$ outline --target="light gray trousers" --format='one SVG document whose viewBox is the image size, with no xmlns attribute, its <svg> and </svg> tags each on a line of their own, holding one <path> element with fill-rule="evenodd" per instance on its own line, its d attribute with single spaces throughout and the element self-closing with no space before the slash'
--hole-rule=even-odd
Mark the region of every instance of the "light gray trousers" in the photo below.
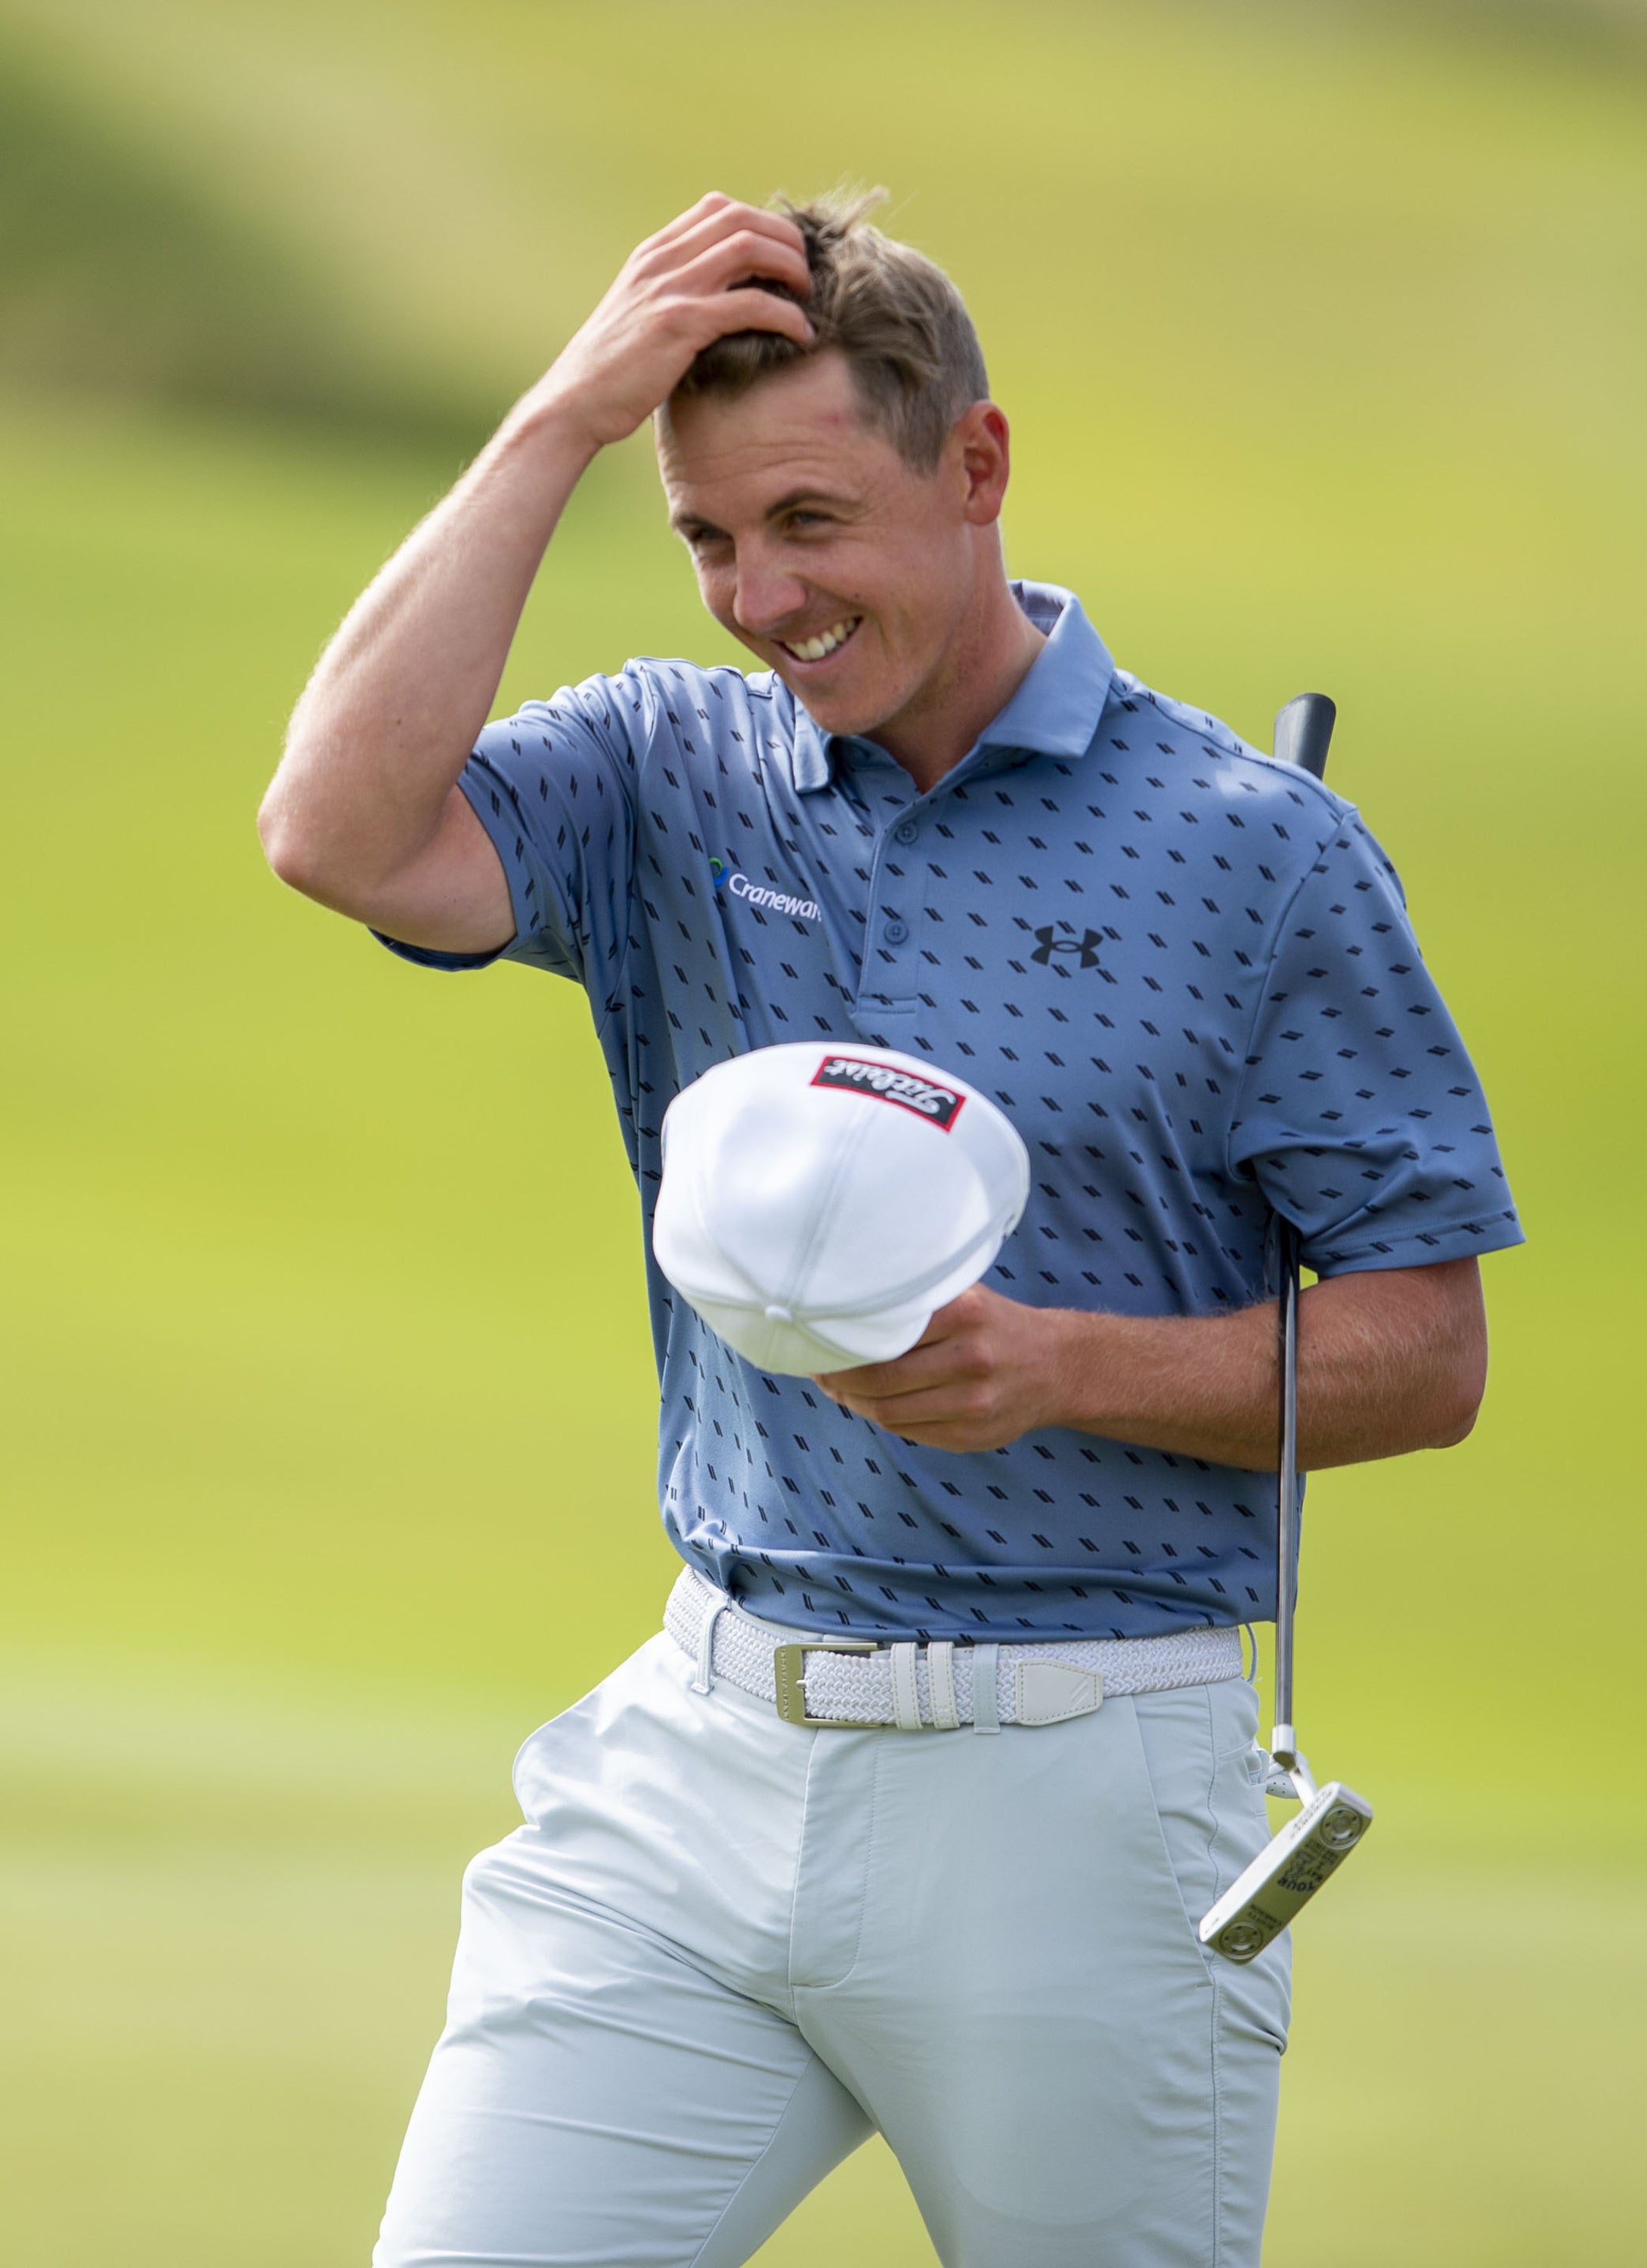
<svg viewBox="0 0 1647 2268">
<path fill-rule="evenodd" d="M 1071 1722 L 993 1733 L 802 1730 L 722 1681 L 700 1694 L 690 1659 L 661 1634 L 522 1749 L 514 1778 L 527 1823 L 469 1867 L 448 2019 L 412 2117 L 373 2261 L 386 2268 L 738 2268 L 839 2160 L 879 2127 L 902 2165 L 945 2268 L 1258 2268 L 1288 2007 L 1285 1940 L 1239 1970 L 1200 1949 L 1194 1922 L 1267 1839 L 1254 1690 L 1241 1680 L 1110 1700 Z"/>
</svg>

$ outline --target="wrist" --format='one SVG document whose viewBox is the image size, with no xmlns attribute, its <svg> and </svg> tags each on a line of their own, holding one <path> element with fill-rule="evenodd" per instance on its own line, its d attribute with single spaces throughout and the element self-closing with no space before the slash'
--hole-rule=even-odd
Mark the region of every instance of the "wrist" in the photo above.
<svg viewBox="0 0 1647 2268">
<path fill-rule="evenodd" d="M 1115 1325 L 1120 1319 L 1104 1314 L 1081 1310 L 1045 1310 L 1047 1328 L 1046 1366 L 1048 1392 L 1055 1410 L 1046 1422 L 1072 1430 L 1103 1433 L 1115 1415 Z"/>
<path fill-rule="evenodd" d="M 518 467 L 529 467 L 549 477 L 556 486 L 571 487 L 607 443 L 574 390 L 552 384 L 553 372 L 511 407 L 484 453 L 485 458 Z"/>
<path fill-rule="evenodd" d="M 580 469 L 604 448 L 627 437 L 637 425 L 632 413 L 602 398 L 600 389 L 580 378 L 575 357 L 570 354 L 552 366 L 515 404 L 504 422 L 503 431 L 532 445 L 580 459 Z"/>
</svg>

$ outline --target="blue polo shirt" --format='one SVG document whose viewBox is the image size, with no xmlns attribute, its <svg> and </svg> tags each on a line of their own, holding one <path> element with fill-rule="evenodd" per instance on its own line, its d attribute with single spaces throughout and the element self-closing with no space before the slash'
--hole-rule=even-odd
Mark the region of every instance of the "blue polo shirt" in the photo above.
<svg viewBox="0 0 1647 2268">
<path fill-rule="evenodd" d="M 1019 584 L 1018 602 L 1049 637 L 1020 688 L 962 762 L 927 794 L 873 741 L 824 735 L 776 676 L 640 659 L 486 728 L 461 780 L 506 872 L 518 932 L 505 955 L 582 984 L 589 995 L 642 1199 L 661 1403 L 659 1487 L 664 1520 L 680 1555 L 756 1611 L 799 1626 L 871 1636 L 1146 1635 L 1274 1615 L 1274 1477 L 1059 1428 L 971 1454 L 915 1447 L 836 1407 L 804 1380 L 763 1374 L 722 1344 L 658 1274 L 649 1245 L 664 1109 L 680 1087 L 732 1054 L 783 1041 L 864 1042 L 928 1057 L 994 1095 L 1024 1136 L 1033 1167 L 1029 1207 L 986 1281 L 1021 1302 L 1145 1315 L 1215 1316 L 1272 1294 L 1272 1212 L 1299 1224 L 1307 1263 L 1322 1275 L 1444 1261 L 1521 1241 L 1477 1077 L 1417 949 L 1396 874 L 1350 805 L 1117 668 L 1070 593 Z M 435 967 L 481 966 L 474 958 L 396 948 Z"/>
</svg>

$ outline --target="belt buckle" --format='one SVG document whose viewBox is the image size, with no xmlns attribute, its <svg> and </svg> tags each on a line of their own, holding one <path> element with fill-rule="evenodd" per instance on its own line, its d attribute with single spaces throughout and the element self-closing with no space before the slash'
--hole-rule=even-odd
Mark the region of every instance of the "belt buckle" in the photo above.
<svg viewBox="0 0 1647 2268">
<path fill-rule="evenodd" d="M 812 1716 L 807 1713 L 805 1687 L 805 1655 L 812 1653 L 850 1654 L 873 1653 L 880 1650 L 874 1641 L 809 1641 L 776 1646 L 773 1656 L 776 1713 L 783 1721 L 805 1728 L 835 1728 L 867 1729 L 867 1724 L 859 1720 Z"/>
</svg>

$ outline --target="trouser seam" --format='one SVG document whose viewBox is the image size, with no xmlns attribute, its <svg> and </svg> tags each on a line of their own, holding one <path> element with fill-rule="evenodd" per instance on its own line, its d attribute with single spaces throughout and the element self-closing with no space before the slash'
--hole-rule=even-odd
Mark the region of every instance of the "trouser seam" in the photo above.
<svg viewBox="0 0 1647 2268">
<path fill-rule="evenodd" d="M 801 1879 L 805 1853 L 806 1806 L 810 1797 L 812 1774 L 818 1752 L 815 1741 L 812 1757 L 809 1759 L 803 1803 L 801 1830 L 791 1901 L 790 1933 L 785 1979 L 790 1999 L 790 2017 L 805 2037 L 802 2014 L 802 1995 L 832 1991 L 849 1982 L 862 1960 L 864 1938 L 873 1888 L 874 1866 L 883 1799 L 881 1764 L 885 1750 L 877 1746 L 871 1768 L 862 1880 L 856 1902 L 856 1917 L 849 1956 L 835 1975 L 823 1979 L 798 1979 L 796 1973 Z"/>
<path fill-rule="evenodd" d="M 804 2063 L 783 2104 L 775 2118 L 766 2142 L 746 2166 L 695 2250 L 689 2257 L 686 2268 L 695 2268 L 719 2232 L 744 2190 L 776 2146 L 778 2135 L 803 2083 L 815 2062 L 820 2061 L 814 2050 L 808 2049 L 808 2060 Z"/>
<path fill-rule="evenodd" d="M 793 1878 L 791 1883 L 784 1978 L 788 1996 L 790 2021 L 797 2021 L 797 1943 L 802 1879 L 806 1856 L 807 1825 L 812 1776 L 819 1755 L 817 1735 L 812 1734 L 803 1784 L 799 1820 L 795 1845 Z"/>
</svg>

